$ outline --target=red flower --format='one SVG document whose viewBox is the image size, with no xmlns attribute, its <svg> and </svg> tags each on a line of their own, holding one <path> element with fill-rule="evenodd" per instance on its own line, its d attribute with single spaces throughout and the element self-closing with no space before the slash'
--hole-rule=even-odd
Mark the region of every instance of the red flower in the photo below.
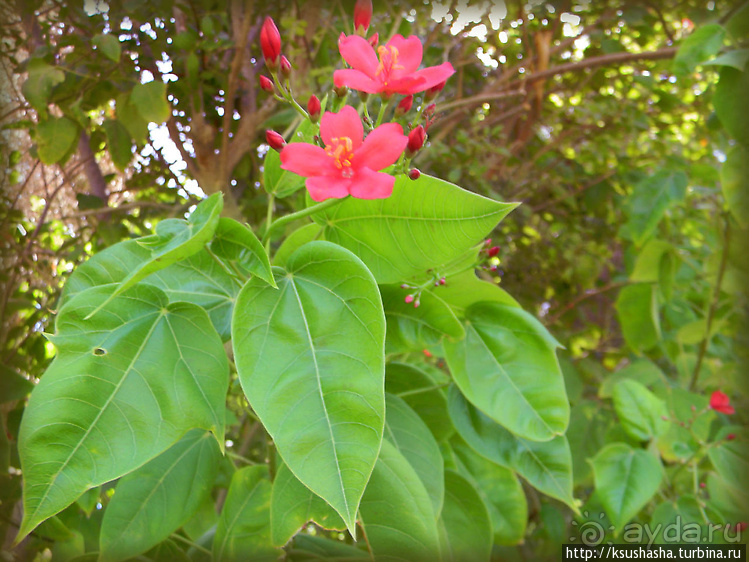
<svg viewBox="0 0 749 562">
<path fill-rule="evenodd" d="M 724 393 L 720 391 L 714 391 L 711 396 L 709 407 L 715 411 L 730 415 L 735 413 L 735 409 L 730 405 L 729 401 L 729 397 Z"/>
<path fill-rule="evenodd" d="M 348 195 L 363 199 L 381 199 L 391 196 L 395 178 L 379 171 L 395 163 L 405 148 L 408 139 L 402 132 L 402 127 L 394 123 L 383 124 L 375 129 L 363 141 L 363 127 L 357 111 L 352 106 L 345 106 L 338 114 L 327 112 L 321 117 L 320 134 L 326 148 L 304 143 L 288 143 L 280 153 L 282 168 L 307 178 L 306 185 L 313 200 L 322 201 L 331 198 L 342 198 Z"/>
<path fill-rule="evenodd" d="M 405 95 L 417 93 L 426 90 L 443 82 L 455 72 L 451 64 L 447 62 L 437 66 L 417 70 L 422 60 L 423 54 L 422 45 L 417 36 L 411 36 L 407 39 L 400 35 L 395 35 L 386 45 L 377 47 L 377 55 L 367 40 L 356 35 L 346 36 L 342 34 L 339 40 L 339 49 L 342 56 L 352 68 L 334 71 L 334 82 L 337 87 L 345 85 L 353 89 L 372 94 L 380 93 L 387 96 L 395 93 Z"/>
<path fill-rule="evenodd" d="M 356 32 L 364 33 L 369 27 L 371 21 L 373 9 L 372 0 L 357 0 L 354 9 L 354 28 Z"/>
<path fill-rule="evenodd" d="M 271 17 L 266 17 L 261 29 L 260 38 L 261 48 L 265 61 L 269 68 L 276 68 L 279 64 L 281 53 L 281 37 L 279 31 Z"/>
</svg>

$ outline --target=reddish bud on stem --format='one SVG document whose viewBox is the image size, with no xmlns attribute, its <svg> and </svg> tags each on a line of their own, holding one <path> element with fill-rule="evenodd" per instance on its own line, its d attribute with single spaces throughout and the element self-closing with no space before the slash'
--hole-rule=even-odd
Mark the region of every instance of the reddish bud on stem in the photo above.
<svg viewBox="0 0 749 562">
<path fill-rule="evenodd" d="M 489 257 L 494 257 L 498 254 L 500 250 L 499 246 L 492 246 L 487 252 Z"/>
<path fill-rule="evenodd" d="M 414 168 L 415 169 L 410 170 L 408 176 L 411 180 L 416 180 L 420 177 L 421 173 L 418 169 Z"/>
<path fill-rule="evenodd" d="M 401 100 L 396 108 L 395 112 L 396 116 L 400 116 L 404 115 L 409 112 L 412 107 L 413 103 L 413 95 L 408 95 Z"/>
<path fill-rule="evenodd" d="M 271 70 L 275 70 L 279 65 L 281 53 L 281 37 L 277 27 L 271 17 L 266 17 L 260 33 L 260 38 L 261 48 L 266 64 Z"/>
<path fill-rule="evenodd" d="M 731 433 L 727 435 L 726 438 L 727 441 L 731 441 L 735 439 L 737 434 Z"/>
<path fill-rule="evenodd" d="M 271 79 L 265 76 L 261 75 L 259 77 L 260 88 L 269 93 L 274 93 L 274 85 Z"/>
<path fill-rule="evenodd" d="M 414 296 L 412 295 L 407 295 L 404 300 L 405 302 L 405 303 L 409 304 L 413 302 L 414 300 Z"/>
<path fill-rule="evenodd" d="M 355 33 L 363 35 L 369 27 L 371 22 L 373 7 L 371 0 L 357 0 L 354 9 L 354 29 Z"/>
<path fill-rule="evenodd" d="M 285 56 L 281 56 L 280 63 L 280 74 L 284 79 L 288 79 L 290 76 L 292 67 L 289 60 Z"/>
<path fill-rule="evenodd" d="M 286 144 L 286 143 L 282 135 L 275 131 L 271 130 L 266 130 L 266 140 L 269 145 L 274 149 L 280 151 Z"/>
<path fill-rule="evenodd" d="M 408 141 L 406 149 L 406 156 L 410 158 L 423 147 L 426 137 L 426 132 L 423 126 L 419 125 L 408 134 Z"/>
<path fill-rule="evenodd" d="M 379 41 L 379 34 L 375 32 L 368 40 L 369 44 L 375 49 L 376 49 Z"/>
<path fill-rule="evenodd" d="M 428 89 L 425 93 L 424 102 L 428 102 L 436 98 L 439 93 L 443 90 L 446 84 L 446 80 Z"/>
<path fill-rule="evenodd" d="M 309 114 L 310 120 L 315 124 L 319 119 L 321 111 L 321 104 L 319 99 L 315 95 L 311 95 L 308 101 L 307 108 Z"/>
</svg>

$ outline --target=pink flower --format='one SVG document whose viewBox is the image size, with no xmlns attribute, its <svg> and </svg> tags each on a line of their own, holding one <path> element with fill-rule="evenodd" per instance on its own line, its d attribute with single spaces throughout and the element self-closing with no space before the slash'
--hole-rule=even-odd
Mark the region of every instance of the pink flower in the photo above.
<svg viewBox="0 0 749 562">
<path fill-rule="evenodd" d="M 714 391 L 711 396 L 709 407 L 714 410 L 718 412 L 730 415 L 735 413 L 735 409 L 730 405 L 730 401 L 728 396 L 724 393 L 720 391 Z"/>
<path fill-rule="evenodd" d="M 455 71 L 449 62 L 436 66 L 417 70 L 423 58 L 422 44 L 417 36 L 411 36 L 407 39 L 400 35 L 396 35 L 385 45 L 378 46 L 377 54 L 368 41 L 356 35 L 346 36 L 342 34 L 339 40 L 339 49 L 342 56 L 352 68 L 334 71 L 334 86 L 347 86 L 353 89 L 372 94 L 380 93 L 388 96 L 395 93 L 406 95 L 417 93 L 433 87 L 447 80 Z"/>
<path fill-rule="evenodd" d="M 307 178 L 306 186 L 313 200 L 322 201 L 331 198 L 342 198 L 349 195 L 363 199 L 382 199 L 391 195 L 395 180 L 393 176 L 379 171 L 395 163 L 406 147 L 407 139 L 400 125 L 393 123 L 384 124 L 376 128 L 363 141 L 363 127 L 357 111 L 352 106 L 345 106 L 339 113 L 325 112 L 321 119 L 320 132 L 325 148 L 306 143 L 292 143 L 285 146 L 280 155 L 282 168 Z"/>
</svg>

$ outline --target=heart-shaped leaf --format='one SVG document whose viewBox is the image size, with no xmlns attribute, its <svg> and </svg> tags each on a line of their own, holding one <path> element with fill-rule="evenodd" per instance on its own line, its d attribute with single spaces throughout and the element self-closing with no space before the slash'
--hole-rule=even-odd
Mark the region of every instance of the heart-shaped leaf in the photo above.
<svg viewBox="0 0 749 562">
<path fill-rule="evenodd" d="M 211 251 L 220 258 L 233 263 L 247 273 L 259 277 L 275 287 L 275 283 L 271 269 L 269 258 L 262 245 L 253 232 L 247 226 L 227 217 L 221 217 L 216 228 L 214 238 L 210 245 Z"/>
<path fill-rule="evenodd" d="M 155 287 L 140 285 L 112 300 L 112 286 L 95 287 L 75 295 L 60 311 L 56 323 L 56 335 L 49 337 L 58 349 L 58 355 L 32 393 L 21 424 L 19 450 L 24 477 L 24 518 L 18 537 L 23 537 L 37 525 L 74 501 L 86 490 L 127 474 L 163 452 L 193 427 L 212 431 L 223 445 L 225 401 L 229 380 L 228 362 L 222 344 L 205 311 L 189 303 L 169 303 L 165 294 Z M 109 302 L 96 317 L 89 321 L 83 320 L 104 301 Z"/>
<path fill-rule="evenodd" d="M 329 503 L 342 517 L 353 535 L 357 508 L 378 455 L 384 423 L 384 354 L 385 320 L 379 293 L 373 277 L 361 261 L 349 251 L 328 242 L 305 244 L 289 258 L 286 270 L 276 269 L 277 290 L 258 280 L 249 281 L 239 294 L 232 323 L 232 340 L 240 380 L 248 400 L 274 441 L 284 461 L 299 480 Z"/>
<path fill-rule="evenodd" d="M 664 433 L 668 427 L 668 422 L 664 421 L 668 413 L 665 402 L 658 398 L 643 385 L 633 379 L 624 379 L 615 386 L 613 392 L 613 401 L 615 410 L 625 431 L 632 437 L 640 441 L 646 441 Z"/>
<path fill-rule="evenodd" d="M 520 308 L 494 303 L 477 303 L 466 310 L 466 338 L 460 342 L 444 342 L 447 362 L 454 379 L 465 397 L 483 412 L 518 436 L 531 440 L 542 441 L 549 440 L 565 432 L 569 419 L 569 406 L 561 370 L 555 354 L 558 344 L 541 323 Z"/>
</svg>

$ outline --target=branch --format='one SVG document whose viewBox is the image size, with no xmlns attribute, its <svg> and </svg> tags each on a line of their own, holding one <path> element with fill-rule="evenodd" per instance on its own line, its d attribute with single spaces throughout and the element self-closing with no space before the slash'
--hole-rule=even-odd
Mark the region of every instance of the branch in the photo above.
<svg viewBox="0 0 749 562">
<path fill-rule="evenodd" d="M 548 325 L 554 324 L 562 316 L 574 308 L 578 304 L 583 301 L 594 296 L 631 284 L 632 283 L 628 281 L 610 283 L 602 287 L 588 290 L 571 301 L 556 313 L 548 318 L 544 324 Z"/>
</svg>

